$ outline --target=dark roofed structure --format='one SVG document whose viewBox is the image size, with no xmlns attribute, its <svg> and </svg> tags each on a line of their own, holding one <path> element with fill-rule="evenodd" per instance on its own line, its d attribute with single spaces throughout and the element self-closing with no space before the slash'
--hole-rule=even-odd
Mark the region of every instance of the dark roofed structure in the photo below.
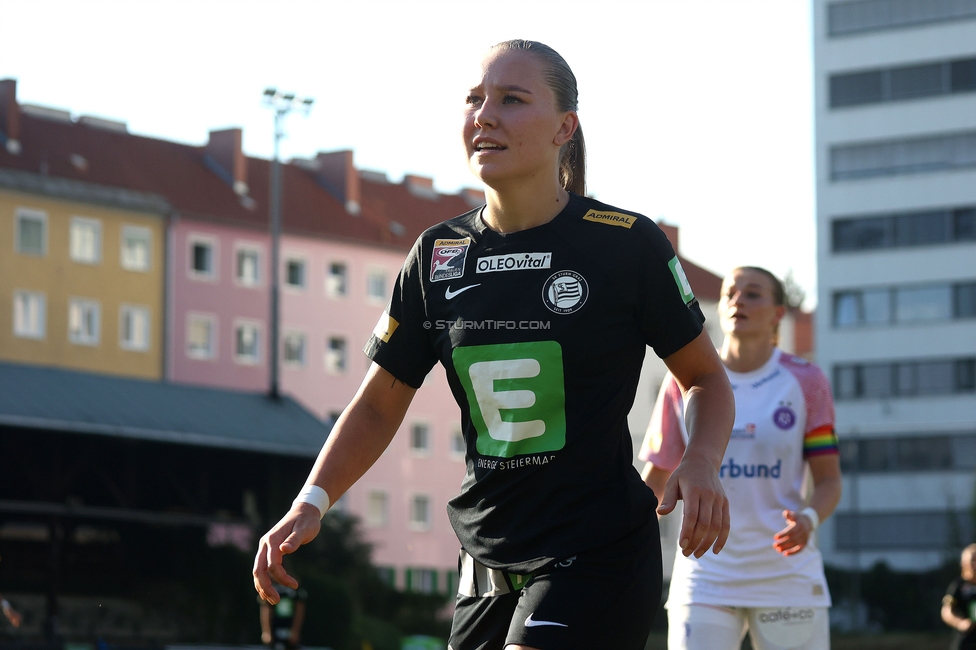
<svg viewBox="0 0 976 650">
<path fill-rule="evenodd" d="M 69 370 L 5 363 L 0 363 L 0 426 L 113 436 L 125 438 L 307 457 L 316 456 L 328 434 L 327 426 L 288 397 L 273 399 L 267 395 L 84 373 Z"/>
</svg>

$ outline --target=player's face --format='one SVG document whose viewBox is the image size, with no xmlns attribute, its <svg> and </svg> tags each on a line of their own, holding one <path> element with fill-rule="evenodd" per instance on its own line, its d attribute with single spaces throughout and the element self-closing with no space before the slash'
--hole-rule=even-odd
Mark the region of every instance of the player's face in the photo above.
<svg viewBox="0 0 976 650">
<path fill-rule="evenodd" d="M 961 560 L 962 572 L 963 577 L 972 582 L 976 576 L 976 552 L 967 549 L 963 552 Z"/>
<path fill-rule="evenodd" d="M 524 183 L 539 180 L 558 179 L 559 147 L 568 141 L 576 127 L 576 112 L 556 110 L 555 96 L 546 81 L 544 66 L 536 56 L 520 51 L 496 51 L 490 53 L 481 66 L 480 77 L 467 94 L 463 134 L 470 169 L 489 187 L 499 189 L 507 183 Z"/>
<path fill-rule="evenodd" d="M 785 312 L 784 308 L 775 304 L 772 282 L 765 274 L 750 270 L 738 269 L 723 281 L 722 291 L 719 307 L 720 322 L 724 333 L 730 336 L 743 336 L 748 335 L 773 337 L 776 326 Z"/>
</svg>

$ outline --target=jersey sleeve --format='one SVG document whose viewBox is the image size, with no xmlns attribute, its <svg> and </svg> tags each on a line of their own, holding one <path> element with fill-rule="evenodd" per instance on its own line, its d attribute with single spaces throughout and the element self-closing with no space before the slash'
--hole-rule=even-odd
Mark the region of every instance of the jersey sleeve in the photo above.
<svg viewBox="0 0 976 650">
<path fill-rule="evenodd" d="M 640 324 L 647 344 L 652 347 L 657 355 L 663 359 L 687 345 L 701 333 L 705 319 L 678 258 L 665 235 L 656 224 L 650 221 L 639 268 L 641 295 L 639 314 Z"/>
<path fill-rule="evenodd" d="M 803 452 L 804 458 L 827 454 L 838 454 L 839 450 L 835 427 L 835 412 L 831 388 L 825 375 L 820 368 L 813 364 L 807 363 L 799 367 L 796 375 L 800 382 L 806 406 L 806 429 L 804 433 Z"/>
<path fill-rule="evenodd" d="M 389 305 L 382 315 L 364 348 L 364 352 L 375 362 L 401 381 L 414 388 L 419 388 L 437 360 L 430 336 L 424 298 L 423 275 L 423 247 L 421 238 L 414 246 L 404 263 L 395 283 Z"/>
<path fill-rule="evenodd" d="M 681 390 L 672 375 L 668 374 L 659 392 L 648 428 L 639 453 L 639 458 L 665 470 L 672 471 L 677 467 L 684 453 L 686 445 L 686 435 L 684 427 L 684 408 Z"/>
</svg>

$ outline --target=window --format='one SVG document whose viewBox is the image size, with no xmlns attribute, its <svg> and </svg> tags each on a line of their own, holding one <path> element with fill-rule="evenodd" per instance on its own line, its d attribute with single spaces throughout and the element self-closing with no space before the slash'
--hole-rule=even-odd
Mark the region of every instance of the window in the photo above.
<svg viewBox="0 0 976 650">
<path fill-rule="evenodd" d="M 187 355 L 195 359 L 214 359 L 216 350 L 215 339 L 215 319 L 208 315 L 190 314 L 188 318 L 187 335 Z"/>
<path fill-rule="evenodd" d="M 976 282 L 958 284 L 954 286 L 953 307 L 953 314 L 954 318 L 969 318 L 976 317 Z"/>
<path fill-rule="evenodd" d="M 216 259 L 215 242 L 200 238 L 195 238 L 191 240 L 190 251 L 190 263 L 191 275 L 204 279 L 216 279 Z"/>
<path fill-rule="evenodd" d="M 121 306 L 120 311 L 120 324 L 119 329 L 120 347 L 125 350 L 140 351 L 145 351 L 149 349 L 149 329 L 150 325 L 148 308 L 139 306 Z"/>
<path fill-rule="evenodd" d="M 373 269 L 368 272 L 367 279 L 367 297 L 370 302 L 385 302 L 387 298 L 386 279 L 386 274 L 384 270 L 378 269 Z"/>
<path fill-rule="evenodd" d="M 960 540 L 970 540 L 973 532 L 973 523 L 969 512 L 929 512 L 879 513 L 839 513 L 834 515 L 835 524 L 835 545 L 838 550 L 876 550 L 915 549 L 922 550 L 943 549 L 959 544 Z"/>
<path fill-rule="evenodd" d="M 20 290 L 15 290 L 14 295 L 14 303 L 13 307 L 14 321 L 13 328 L 15 336 L 24 338 L 41 339 L 45 338 L 46 330 L 46 298 L 45 293 Z"/>
<path fill-rule="evenodd" d="M 840 443 L 842 471 L 873 473 L 884 472 L 968 471 L 976 468 L 976 433 L 960 434 L 937 434 L 859 439 L 855 440 L 842 438 Z"/>
<path fill-rule="evenodd" d="M 406 590 L 409 592 L 430 594 L 437 593 L 437 571 L 432 569 L 412 568 L 406 569 Z"/>
<path fill-rule="evenodd" d="M 964 19 L 976 16 L 976 0 L 862 0 L 853 2 L 832 2 L 827 7 L 827 18 L 828 32 L 831 37 L 868 31 L 887 30 L 929 23 Z"/>
<path fill-rule="evenodd" d="M 832 242 L 834 252 L 932 245 L 976 240 L 976 207 L 963 207 L 954 209 L 931 210 L 891 215 L 882 215 L 839 219 L 832 222 Z"/>
<path fill-rule="evenodd" d="M 371 526 L 377 527 L 386 525 L 389 521 L 388 502 L 388 496 L 386 492 L 381 490 L 372 490 L 367 494 L 366 523 Z"/>
<path fill-rule="evenodd" d="M 329 265 L 328 275 L 326 279 L 326 287 L 327 295 L 334 298 L 347 296 L 348 286 L 347 268 L 346 264 L 338 262 L 334 262 Z"/>
<path fill-rule="evenodd" d="M 976 90 L 976 58 L 949 60 L 889 68 L 837 74 L 830 76 L 830 106 L 833 108 L 939 96 Z"/>
<path fill-rule="evenodd" d="M 335 374 L 340 374 L 345 372 L 347 368 L 347 349 L 346 340 L 341 337 L 332 337 L 328 339 L 326 353 L 325 365 L 328 372 Z"/>
<path fill-rule="evenodd" d="M 288 332 L 284 334 L 283 347 L 283 359 L 286 364 L 297 366 L 304 366 L 306 362 L 306 337 L 304 333 L 300 332 Z"/>
<path fill-rule="evenodd" d="M 79 298 L 72 298 L 69 302 L 69 339 L 73 344 L 97 346 L 99 342 L 100 312 L 100 304 L 96 301 Z"/>
<path fill-rule="evenodd" d="M 75 217 L 71 219 L 69 241 L 70 257 L 73 261 L 90 264 L 95 264 L 101 261 L 101 224 L 98 220 L 80 217 Z"/>
<path fill-rule="evenodd" d="M 964 132 L 954 134 L 841 145 L 832 147 L 830 151 L 830 161 L 831 179 L 835 181 L 852 180 L 882 176 L 921 173 L 976 166 L 976 132 Z"/>
<path fill-rule="evenodd" d="M 451 445 L 450 452 L 452 457 L 457 458 L 463 458 L 466 452 L 466 445 L 463 433 L 459 430 L 455 430 L 451 437 L 450 444 Z"/>
<path fill-rule="evenodd" d="M 43 212 L 20 208 L 17 213 L 16 249 L 18 253 L 29 255 L 40 256 L 46 255 L 47 233 L 47 215 Z"/>
<path fill-rule="evenodd" d="M 247 287 L 253 287 L 258 285 L 260 280 L 259 269 L 259 252 L 256 248 L 248 247 L 239 247 L 236 252 L 235 269 L 235 274 L 238 284 Z"/>
<path fill-rule="evenodd" d="M 260 362 L 259 353 L 260 329 L 256 323 L 245 322 L 240 322 L 235 325 L 235 360 L 239 363 L 254 365 Z"/>
<path fill-rule="evenodd" d="M 427 455 L 430 449 L 430 437 L 429 426 L 425 423 L 415 423 L 411 426 L 410 445 L 411 451 L 418 454 Z"/>
<path fill-rule="evenodd" d="M 431 509 L 430 498 L 428 495 L 416 494 L 412 496 L 410 503 L 410 529 L 417 531 L 425 531 L 430 529 L 431 525 Z"/>
<path fill-rule="evenodd" d="M 127 225 L 123 225 L 121 233 L 121 244 L 120 261 L 123 269 L 134 271 L 149 271 L 151 261 L 151 232 L 149 228 Z"/>
<path fill-rule="evenodd" d="M 303 289 L 306 285 L 306 262 L 301 259 L 291 258 L 286 261 L 285 278 L 286 286 L 297 289 Z"/>
<path fill-rule="evenodd" d="M 965 282 L 954 284 L 934 284 L 872 289 L 839 291 L 834 294 L 834 325 L 839 328 L 855 327 L 896 323 L 940 322 L 976 316 L 976 282 Z"/>
<path fill-rule="evenodd" d="M 835 395 L 838 400 L 963 394 L 976 392 L 976 358 L 957 358 L 873 363 L 869 364 L 844 364 L 835 366 L 833 370 Z"/>
<path fill-rule="evenodd" d="M 948 320 L 952 318 L 952 286 L 947 284 L 913 287 L 904 287 L 895 289 L 895 297 L 896 307 L 895 316 L 897 322 L 908 322 Z"/>
<path fill-rule="evenodd" d="M 396 568 L 388 566 L 380 566 L 376 567 L 376 571 L 380 578 L 381 582 L 394 588 L 396 584 Z"/>
</svg>

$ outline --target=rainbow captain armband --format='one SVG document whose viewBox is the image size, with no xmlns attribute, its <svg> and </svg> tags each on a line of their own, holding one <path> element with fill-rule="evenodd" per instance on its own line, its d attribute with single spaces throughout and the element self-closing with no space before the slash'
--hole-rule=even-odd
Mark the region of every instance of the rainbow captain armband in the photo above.
<svg viewBox="0 0 976 650">
<path fill-rule="evenodd" d="M 312 484 L 304 487 L 293 502 L 292 507 L 300 503 L 307 503 L 315 507 L 320 511 L 320 520 L 328 510 L 331 504 L 329 496 L 324 489 L 316 485 Z"/>
</svg>

